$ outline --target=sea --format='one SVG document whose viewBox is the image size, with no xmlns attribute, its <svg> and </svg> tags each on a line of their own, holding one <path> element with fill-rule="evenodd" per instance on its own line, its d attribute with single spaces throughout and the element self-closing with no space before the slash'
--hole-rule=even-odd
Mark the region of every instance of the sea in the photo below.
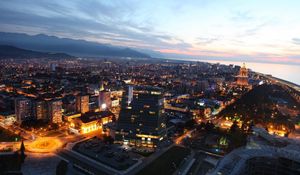
<svg viewBox="0 0 300 175">
<path fill-rule="evenodd" d="M 247 62 L 232 61 L 214 60 L 206 60 L 186 59 L 175 59 L 177 60 L 196 61 L 206 62 L 211 63 L 218 63 L 228 65 L 232 64 L 242 66 L 244 62 L 245 63 L 247 68 L 251 69 L 253 71 L 261 73 L 268 74 L 281 79 L 291 82 L 295 84 L 300 85 L 300 65 L 294 64 L 296 65 L 282 64 L 267 63 Z"/>
</svg>

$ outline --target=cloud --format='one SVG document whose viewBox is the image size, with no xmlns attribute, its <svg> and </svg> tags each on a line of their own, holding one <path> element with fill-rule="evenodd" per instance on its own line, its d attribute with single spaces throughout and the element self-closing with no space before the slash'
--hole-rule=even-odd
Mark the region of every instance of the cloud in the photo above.
<svg viewBox="0 0 300 175">
<path fill-rule="evenodd" d="M 235 21 L 236 22 L 247 22 L 251 20 L 252 20 L 256 19 L 251 15 L 250 11 L 236 11 L 238 12 L 233 12 L 233 17 L 232 15 L 231 20 Z"/>
<path fill-rule="evenodd" d="M 300 45 L 300 38 L 292 38 L 292 42 L 293 44 Z"/>
<path fill-rule="evenodd" d="M 255 35 L 260 31 L 271 24 L 272 22 L 272 20 L 266 20 L 268 21 L 261 22 L 255 25 L 249 27 L 240 34 L 239 37 L 246 37 Z"/>
<path fill-rule="evenodd" d="M 215 42 L 220 40 L 220 37 L 200 37 L 196 38 L 196 44 L 199 45 L 207 45 Z"/>
<path fill-rule="evenodd" d="M 247 4 L 246 2 L 241 3 L 225 1 L 202 0 L 196 1 L 191 0 L 183 1 L 179 0 L 149 1 L 129 0 L 125 1 L 121 0 L 108 1 L 94 0 L 75 0 L 69 1 L 53 0 L 49 1 L 43 0 L 24 0 L 21 2 L 17 0 L 11 0 L 7 1 L 0 1 L 0 31 L 33 34 L 43 33 L 49 35 L 68 38 L 81 39 L 102 43 L 135 48 L 148 49 L 165 52 L 193 56 L 234 58 L 239 59 L 243 58 L 252 60 L 256 57 L 267 60 L 272 57 L 287 57 L 300 54 L 296 47 L 290 47 L 292 43 L 300 46 L 300 38 L 294 38 L 290 41 L 290 35 L 294 36 L 298 27 L 295 23 L 290 23 L 286 25 L 279 20 L 285 16 L 289 18 L 295 18 L 288 10 L 283 17 L 275 10 L 265 11 L 265 7 L 260 10 L 260 2 Z M 295 26 L 286 32 L 281 32 L 280 35 L 268 35 L 268 30 L 272 30 L 283 31 L 284 27 L 295 24 Z M 261 54 L 253 53 L 258 50 L 266 51 L 266 54 Z M 283 53 L 277 56 L 271 53 Z M 240 53 L 246 53 L 250 55 L 243 55 Z M 278 5 L 278 10 L 283 8 Z M 275 42 L 277 41 L 288 41 L 286 42 Z M 274 21 L 277 17 L 279 21 Z M 266 45 L 271 43 L 273 46 Z"/>
<path fill-rule="evenodd" d="M 9 30 L 12 32 L 20 32 L 37 34 L 42 30 L 31 30 L 34 28 L 41 29 L 47 34 L 63 37 L 70 37 L 78 39 L 84 39 L 107 43 L 133 47 L 144 47 L 152 49 L 164 48 L 187 49 L 193 46 L 176 37 L 162 32 L 156 32 L 150 25 L 144 24 L 138 24 L 127 19 L 132 15 L 134 15 L 134 6 L 129 6 L 123 3 L 117 2 L 113 4 L 105 4 L 106 1 L 91 1 L 91 3 L 79 3 L 76 1 L 70 4 L 59 4 L 54 1 L 51 3 L 45 3 L 45 1 L 39 1 L 38 5 L 39 9 L 38 11 L 53 12 L 40 14 L 35 11 L 30 12 L 11 8 L 0 8 L 2 13 L 0 17 L 0 21 L 3 25 L 10 26 L 16 31 Z"/>
</svg>

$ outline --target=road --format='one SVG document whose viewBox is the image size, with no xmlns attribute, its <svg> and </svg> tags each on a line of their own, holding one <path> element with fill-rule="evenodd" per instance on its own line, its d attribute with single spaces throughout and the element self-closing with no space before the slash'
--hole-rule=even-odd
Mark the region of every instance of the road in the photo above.
<svg viewBox="0 0 300 175">
<path fill-rule="evenodd" d="M 194 130 L 189 130 L 182 135 L 174 139 L 174 143 L 176 143 L 178 145 L 182 143 L 183 139 L 188 138 L 186 137 L 191 137 L 193 132 L 195 132 L 196 129 L 192 129 Z"/>
<path fill-rule="evenodd" d="M 19 134 L 19 132 L 21 137 L 26 139 L 28 140 L 32 140 L 32 136 L 35 134 L 29 131 L 27 131 L 20 127 L 16 125 L 14 125 L 8 126 L 3 123 L 3 120 L 0 120 L 1 124 L 1 128 L 2 127 L 7 130 L 15 134 Z"/>
<path fill-rule="evenodd" d="M 192 175 L 203 175 L 211 168 L 209 165 L 209 163 L 205 162 L 204 159 L 209 156 L 217 158 L 222 158 L 223 156 L 203 150 L 193 149 L 191 150 L 191 154 L 190 156 L 185 159 L 187 159 L 184 163 L 174 174 L 175 175 L 187 175 L 185 174 Z M 189 137 L 196 137 L 199 135 L 197 134 L 192 134 L 195 130 L 195 129 L 187 131 L 185 134 L 175 139 L 174 140 L 174 141 L 177 145 L 185 147 L 182 142 L 184 138 Z M 217 119 L 214 120 L 218 121 Z"/>
<path fill-rule="evenodd" d="M 97 132 L 93 132 L 88 134 L 82 135 L 74 135 L 65 134 L 65 127 L 60 128 L 60 130 L 54 131 L 49 131 L 41 132 L 43 136 L 38 136 L 34 132 L 25 130 L 15 125 L 10 126 L 4 126 L 4 129 L 8 130 L 14 133 L 22 132 L 21 136 L 26 140 L 24 142 L 26 150 L 26 154 L 35 154 L 42 158 L 51 154 L 56 155 L 62 159 L 67 160 L 72 163 L 72 167 L 78 171 L 84 171 L 85 175 L 89 171 L 91 175 L 108 175 L 112 174 L 110 170 L 105 172 L 102 166 L 100 166 L 89 160 L 70 153 L 66 150 L 62 149 L 68 143 L 79 141 L 90 138 L 101 135 Z M 20 147 L 20 142 L 3 142 L 1 146 L 7 145 L 8 146 L 12 146 L 17 151 Z M 55 134 L 55 137 L 44 137 L 44 135 L 52 135 Z M 26 170 L 28 173 L 30 170 L 30 166 Z M 37 171 L 37 168 L 33 168 L 34 171 Z M 46 164 L 42 165 L 48 168 Z M 44 169 L 41 166 L 40 169 Z M 37 158 L 34 158 L 33 161 Z"/>
<path fill-rule="evenodd" d="M 296 91 L 300 92 L 300 86 L 295 84 L 281 79 L 271 76 L 259 73 L 257 73 L 257 74 L 266 78 L 272 81 L 285 85 L 291 88 L 296 90 Z"/>
</svg>

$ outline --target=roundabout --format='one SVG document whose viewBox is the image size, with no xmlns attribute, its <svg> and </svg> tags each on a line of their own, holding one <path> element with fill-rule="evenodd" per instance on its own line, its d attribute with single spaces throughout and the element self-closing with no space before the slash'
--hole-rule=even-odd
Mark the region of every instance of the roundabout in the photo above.
<svg viewBox="0 0 300 175">
<path fill-rule="evenodd" d="M 54 137 L 40 137 L 35 140 L 29 143 L 27 143 L 27 145 L 26 149 L 31 152 L 40 153 L 47 153 L 54 152 L 58 149 L 62 147 L 63 143 L 58 139 Z"/>
</svg>

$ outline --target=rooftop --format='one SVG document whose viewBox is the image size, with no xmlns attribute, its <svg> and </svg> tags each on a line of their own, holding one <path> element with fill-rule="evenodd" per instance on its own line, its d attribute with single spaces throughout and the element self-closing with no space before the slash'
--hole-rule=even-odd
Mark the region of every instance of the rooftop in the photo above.
<svg viewBox="0 0 300 175">
<path fill-rule="evenodd" d="M 83 123 L 87 123 L 93 121 L 97 119 L 105 118 L 106 117 L 113 116 L 114 114 L 112 112 L 108 111 L 102 111 L 98 112 L 88 112 L 84 114 L 79 118 Z"/>
</svg>

